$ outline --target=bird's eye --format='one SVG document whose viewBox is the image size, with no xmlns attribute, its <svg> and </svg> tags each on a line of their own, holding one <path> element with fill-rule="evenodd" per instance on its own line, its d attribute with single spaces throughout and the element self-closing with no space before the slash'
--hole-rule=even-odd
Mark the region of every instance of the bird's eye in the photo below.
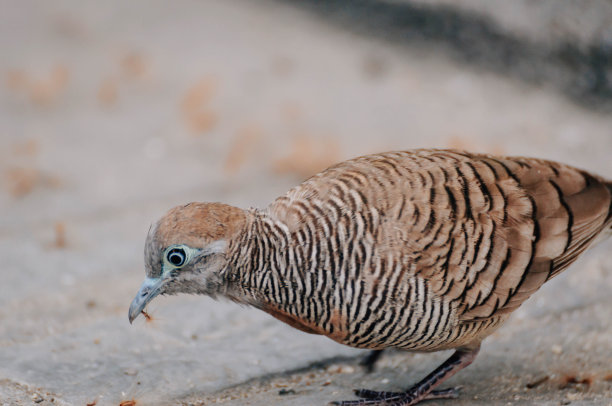
<svg viewBox="0 0 612 406">
<path fill-rule="evenodd" d="M 166 256 L 168 262 L 174 266 L 177 267 L 183 266 L 185 262 L 187 257 L 185 250 L 182 248 L 174 248 L 169 251 L 168 252 Z"/>
</svg>

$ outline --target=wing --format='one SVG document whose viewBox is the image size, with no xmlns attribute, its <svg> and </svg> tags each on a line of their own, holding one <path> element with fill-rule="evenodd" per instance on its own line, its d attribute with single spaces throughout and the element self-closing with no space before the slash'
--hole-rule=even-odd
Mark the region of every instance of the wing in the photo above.
<svg viewBox="0 0 612 406">
<path fill-rule="evenodd" d="M 372 262 L 370 276 L 375 279 L 380 277 L 381 261 L 400 264 L 387 269 L 400 269 L 412 276 L 423 278 L 436 296 L 451 301 L 464 321 L 485 319 L 514 310 L 544 283 L 572 263 L 610 222 L 609 216 L 611 200 L 610 186 L 602 180 L 583 171 L 559 163 L 527 158 L 504 158 L 445 150 L 415 150 L 366 156 L 343 162 L 312 177 L 271 204 L 268 210 L 291 230 L 305 234 L 302 240 L 308 241 L 307 236 L 318 233 L 329 246 L 318 247 L 320 252 L 339 253 L 351 240 L 371 243 L 379 263 Z M 347 263 L 352 256 L 347 250 L 342 256 Z M 335 269 L 353 269 L 346 264 Z"/>
<path fill-rule="evenodd" d="M 427 222 L 422 221 L 410 232 L 420 234 L 421 245 L 417 248 L 415 273 L 427 279 L 436 294 L 456 302 L 463 321 L 481 320 L 512 311 L 519 306 L 545 282 L 556 275 L 572 263 L 610 222 L 611 194 L 609 184 L 598 178 L 578 169 L 548 161 L 524 158 L 501 158 L 484 155 L 473 155 L 434 150 L 427 157 L 431 164 L 424 165 L 424 176 L 431 179 L 423 190 L 430 190 L 415 207 L 430 206 L 431 214 Z"/>
</svg>

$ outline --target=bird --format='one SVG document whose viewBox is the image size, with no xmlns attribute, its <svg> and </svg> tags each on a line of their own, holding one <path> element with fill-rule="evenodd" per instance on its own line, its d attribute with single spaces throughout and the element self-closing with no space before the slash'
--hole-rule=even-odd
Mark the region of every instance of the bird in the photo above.
<svg viewBox="0 0 612 406">
<path fill-rule="evenodd" d="M 439 385 L 475 360 L 483 340 L 499 328 L 517 308 L 544 284 L 571 265 L 591 244 L 609 234 L 612 228 L 612 182 L 575 167 L 543 159 L 500 156 L 441 149 L 418 149 L 368 155 L 341 162 L 307 179 L 264 208 L 243 209 L 221 203 L 191 203 L 173 208 L 149 229 L 144 250 L 146 277 L 129 309 L 130 324 L 158 294 L 202 294 L 255 307 L 304 332 L 323 335 L 348 346 L 378 351 L 390 348 L 424 353 L 452 349 L 454 353 L 430 374 L 403 392 L 385 392 L 362 389 L 354 391 L 359 399 L 331 402 L 337 406 L 370 405 L 412 406 L 423 400 L 459 397 L 459 388 L 437 389 Z"/>
</svg>

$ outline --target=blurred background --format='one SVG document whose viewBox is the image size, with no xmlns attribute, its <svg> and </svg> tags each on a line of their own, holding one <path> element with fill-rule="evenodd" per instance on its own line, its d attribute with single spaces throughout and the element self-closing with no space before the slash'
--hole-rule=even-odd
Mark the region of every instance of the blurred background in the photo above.
<svg viewBox="0 0 612 406">
<path fill-rule="evenodd" d="M 368 153 L 426 147 L 456 148 L 489 153 L 536 156 L 566 162 L 612 178 L 612 4 L 607 0 L 463 0 L 307 1 L 281 0 L 82 1 L 0 0 L 0 401 L 4 404 L 108 405 L 133 400 L 141 404 L 313 405 L 351 397 L 353 387 L 398 390 L 422 376 L 447 355 L 398 354 L 383 358 L 377 372 L 367 375 L 355 364 L 363 353 L 292 329 L 259 312 L 205 298 L 179 297 L 157 299 L 150 307 L 153 320 L 127 324 L 127 309 L 143 278 L 142 248 L 148 227 L 170 207 L 190 201 L 221 201 L 241 207 L 261 207 L 309 176 L 335 162 Z M 454 380 L 467 388 L 459 404 L 609 405 L 612 400 L 611 270 L 608 241 L 542 290 L 484 347 L 480 360 Z"/>
</svg>

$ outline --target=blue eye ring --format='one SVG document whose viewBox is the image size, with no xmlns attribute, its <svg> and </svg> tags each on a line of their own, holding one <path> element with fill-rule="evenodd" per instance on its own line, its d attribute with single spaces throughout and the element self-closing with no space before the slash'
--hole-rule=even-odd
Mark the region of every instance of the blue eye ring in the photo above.
<svg viewBox="0 0 612 406">
<path fill-rule="evenodd" d="M 187 253 L 183 248 L 179 247 L 174 247 L 167 251 L 166 255 L 166 259 L 168 263 L 175 267 L 179 267 L 183 266 L 186 262 L 187 258 Z"/>
</svg>

